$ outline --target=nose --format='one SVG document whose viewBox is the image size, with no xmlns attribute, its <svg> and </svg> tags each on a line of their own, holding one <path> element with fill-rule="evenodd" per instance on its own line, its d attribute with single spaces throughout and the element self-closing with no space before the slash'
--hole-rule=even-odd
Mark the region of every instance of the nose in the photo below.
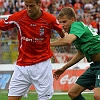
<svg viewBox="0 0 100 100">
<path fill-rule="evenodd" d="M 29 6 L 26 7 L 28 8 L 26 9 L 31 10 L 31 7 Z"/>
<path fill-rule="evenodd" d="M 64 27 L 64 23 L 61 23 L 62 27 Z"/>
</svg>

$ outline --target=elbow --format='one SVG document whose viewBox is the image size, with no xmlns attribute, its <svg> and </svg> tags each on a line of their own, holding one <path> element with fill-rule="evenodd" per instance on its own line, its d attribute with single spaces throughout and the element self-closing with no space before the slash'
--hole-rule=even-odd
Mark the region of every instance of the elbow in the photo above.
<svg viewBox="0 0 100 100">
<path fill-rule="evenodd" d="M 61 46 L 67 46 L 65 45 L 69 46 L 72 44 L 69 42 L 64 42 L 62 43 L 63 45 Z"/>
<path fill-rule="evenodd" d="M 67 43 L 67 45 L 71 45 L 72 44 L 69 40 Z"/>
</svg>

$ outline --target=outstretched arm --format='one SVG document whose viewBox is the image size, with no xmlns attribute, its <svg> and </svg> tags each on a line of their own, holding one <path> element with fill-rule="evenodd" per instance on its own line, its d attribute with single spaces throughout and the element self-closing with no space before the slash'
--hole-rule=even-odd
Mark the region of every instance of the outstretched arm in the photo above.
<svg viewBox="0 0 100 100">
<path fill-rule="evenodd" d="M 61 38 L 63 38 L 69 33 L 65 33 L 65 31 L 63 29 L 62 32 L 58 32 L 58 34 L 59 34 Z"/>
<path fill-rule="evenodd" d="M 64 46 L 69 45 L 75 40 L 76 40 L 77 37 L 73 34 L 65 34 L 67 35 L 63 38 L 60 38 L 50 43 L 51 46 Z"/>
<path fill-rule="evenodd" d="M 72 66 L 78 62 L 82 59 L 84 58 L 84 54 L 80 51 L 78 50 L 75 56 L 66 64 L 61 68 L 54 72 L 54 78 L 57 79 L 58 79 L 61 74 L 65 72 L 64 71 Z"/>
</svg>

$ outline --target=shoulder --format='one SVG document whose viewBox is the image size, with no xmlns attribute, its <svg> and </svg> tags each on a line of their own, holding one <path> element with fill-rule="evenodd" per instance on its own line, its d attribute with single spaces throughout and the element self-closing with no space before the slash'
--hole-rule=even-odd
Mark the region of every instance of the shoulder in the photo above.
<svg viewBox="0 0 100 100">
<path fill-rule="evenodd" d="M 48 12 L 43 11 L 43 15 L 42 18 L 47 19 L 51 21 L 57 20 L 56 19 L 56 17 Z"/>
<path fill-rule="evenodd" d="M 20 11 L 15 13 L 11 16 L 17 17 L 21 17 L 26 16 L 27 12 L 26 10 L 22 10 Z"/>
<path fill-rule="evenodd" d="M 86 25 L 82 22 L 73 22 L 71 26 L 71 27 L 78 28 L 85 28 Z"/>
<path fill-rule="evenodd" d="M 73 25 L 86 25 L 84 23 L 79 21 L 80 22 L 73 22 L 72 26 Z"/>
<path fill-rule="evenodd" d="M 82 22 L 76 22 L 72 23 L 70 30 L 70 34 L 74 34 L 79 37 L 81 37 L 85 32 L 85 24 Z"/>
<path fill-rule="evenodd" d="M 26 16 L 27 13 L 26 10 L 21 10 L 23 11 L 16 12 L 8 17 L 6 20 L 15 21 L 17 21 L 21 19 Z"/>
</svg>

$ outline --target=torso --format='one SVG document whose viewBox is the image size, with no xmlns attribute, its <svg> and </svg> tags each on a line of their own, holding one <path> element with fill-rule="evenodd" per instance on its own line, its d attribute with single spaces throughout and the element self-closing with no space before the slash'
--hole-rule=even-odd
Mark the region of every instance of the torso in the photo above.
<svg viewBox="0 0 100 100">
<path fill-rule="evenodd" d="M 87 26 L 81 22 L 75 22 L 72 26 L 70 32 L 71 33 L 77 36 L 77 38 L 74 42 L 75 45 L 77 49 L 78 49 L 85 54 L 86 57 L 89 62 L 90 62 L 95 59 L 93 59 L 95 53 L 95 57 L 99 52 L 100 54 L 100 36 L 92 29 L 91 29 Z"/>
<path fill-rule="evenodd" d="M 56 18 L 54 17 L 50 14 L 46 12 L 43 12 L 43 15 L 39 18 L 35 20 L 30 19 L 27 15 L 27 14 L 26 10 L 24 10 L 14 14 L 8 18 L 9 19 L 4 22 L 6 23 L 1 24 L 0 29 L 7 28 L 9 29 L 10 27 L 14 27 L 13 24 L 15 24 L 18 28 L 19 32 L 18 35 L 19 45 L 18 49 L 19 51 L 19 55 L 17 61 L 17 65 L 24 66 L 36 64 L 36 63 L 41 62 L 48 59 L 52 56 L 52 53 L 50 49 L 50 40 L 51 30 L 54 29 L 55 29 L 60 32 L 62 31 L 62 27 L 56 22 Z M 9 23 L 9 27 L 8 26 Z"/>
</svg>

